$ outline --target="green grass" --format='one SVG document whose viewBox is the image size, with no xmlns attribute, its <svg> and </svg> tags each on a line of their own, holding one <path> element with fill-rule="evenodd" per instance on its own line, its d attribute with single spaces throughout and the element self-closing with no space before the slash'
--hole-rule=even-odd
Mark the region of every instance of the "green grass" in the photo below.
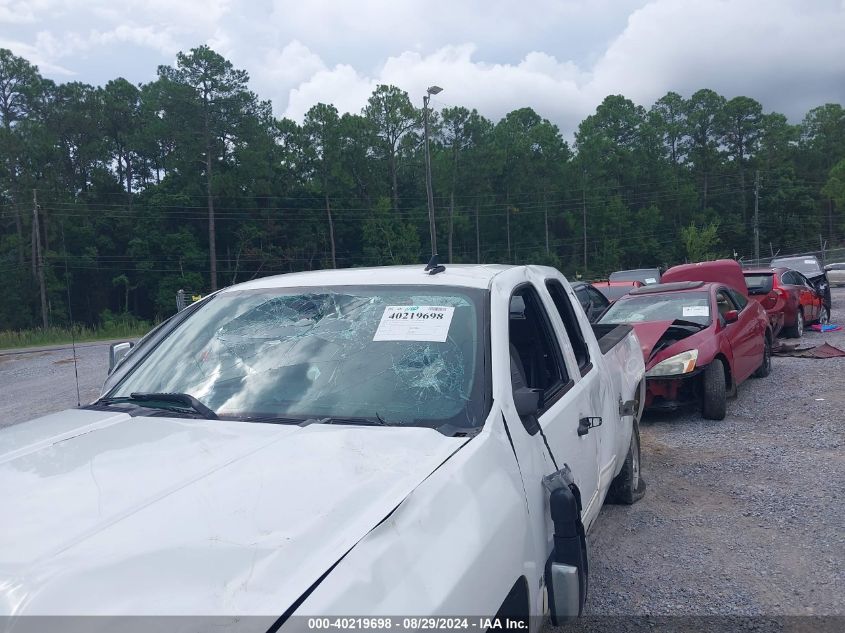
<svg viewBox="0 0 845 633">
<path fill-rule="evenodd" d="M 73 334 L 77 342 L 85 342 L 114 339 L 136 339 L 147 333 L 153 326 L 147 322 L 134 320 L 123 321 L 119 320 L 108 322 L 101 326 L 91 327 L 77 324 L 73 326 L 73 332 L 67 327 L 50 327 L 46 329 L 41 328 L 17 331 L 0 331 L 0 349 L 30 347 L 71 343 Z"/>
</svg>

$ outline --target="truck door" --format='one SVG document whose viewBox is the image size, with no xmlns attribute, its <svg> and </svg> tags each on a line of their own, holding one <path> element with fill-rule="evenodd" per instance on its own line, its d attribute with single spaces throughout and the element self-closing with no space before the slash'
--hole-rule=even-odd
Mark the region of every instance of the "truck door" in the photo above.
<svg viewBox="0 0 845 633">
<path fill-rule="evenodd" d="M 547 309 L 534 286 L 522 287 L 519 296 L 529 299 L 525 322 L 518 325 L 512 320 L 512 330 L 515 336 L 512 340 L 519 350 L 521 330 L 532 329 L 538 333 L 542 331 L 546 348 L 557 354 L 561 365 L 557 370 L 560 376 L 554 385 L 550 384 L 544 389 L 543 407 L 538 420 L 558 467 L 569 464 L 582 496 L 582 518 L 586 527 L 598 513 L 598 495 L 599 467 L 598 458 L 598 427 L 588 429 L 585 425 L 598 423 L 600 399 L 592 397 L 600 392 L 598 371 L 591 364 L 588 348 L 582 336 L 569 338 L 567 322 L 578 328 L 574 309 L 561 283 L 553 279 L 545 281 L 554 302 Z"/>
</svg>

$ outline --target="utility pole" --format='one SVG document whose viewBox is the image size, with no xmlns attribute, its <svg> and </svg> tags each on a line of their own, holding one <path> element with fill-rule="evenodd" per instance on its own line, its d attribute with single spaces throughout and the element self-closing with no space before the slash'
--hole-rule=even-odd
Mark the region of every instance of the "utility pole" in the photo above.
<svg viewBox="0 0 845 633">
<path fill-rule="evenodd" d="M 583 227 L 583 245 L 584 251 L 583 256 L 584 274 L 586 275 L 588 262 L 587 247 L 587 224 L 586 201 L 586 168 L 583 172 L 582 201 Z"/>
<path fill-rule="evenodd" d="M 755 187 L 754 196 L 755 196 L 753 225 L 754 237 L 754 249 L 755 265 L 759 265 L 760 256 L 759 233 L 759 170 L 755 170 Z"/>
<path fill-rule="evenodd" d="M 427 90 L 423 98 L 424 110 L 424 142 L 426 169 L 426 180 L 427 202 L 429 218 L 432 259 L 437 255 L 436 236 L 433 197 L 431 169 L 429 146 L 428 106 L 431 95 L 441 92 L 442 88 L 435 86 L 431 86 Z"/>
<path fill-rule="evenodd" d="M 547 257 L 550 253 L 549 235 L 548 216 L 548 210 L 546 192 L 544 188 L 543 199 L 544 216 L 545 236 L 545 247 Z"/>
<path fill-rule="evenodd" d="M 35 263 L 40 293 L 40 299 L 42 315 L 42 324 L 45 330 L 48 326 L 48 316 L 45 283 L 43 265 L 43 255 L 41 249 L 41 244 L 38 213 L 39 207 L 37 200 L 37 189 L 33 189 L 33 224 L 32 228 L 34 237 L 35 249 Z"/>
<path fill-rule="evenodd" d="M 475 227 L 476 249 L 476 255 L 477 263 L 481 264 L 480 245 L 480 239 L 479 216 L 479 204 L 476 200 L 475 215 Z"/>
</svg>

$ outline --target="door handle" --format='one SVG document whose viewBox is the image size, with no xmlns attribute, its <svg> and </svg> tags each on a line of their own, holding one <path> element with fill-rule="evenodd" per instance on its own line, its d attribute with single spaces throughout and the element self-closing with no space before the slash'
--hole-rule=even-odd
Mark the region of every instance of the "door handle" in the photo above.
<svg viewBox="0 0 845 633">
<path fill-rule="evenodd" d="M 596 428 L 602 424 L 602 417 L 582 417 L 579 421 L 577 432 L 578 436 L 582 436 L 587 434 L 591 428 Z"/>
</svg>

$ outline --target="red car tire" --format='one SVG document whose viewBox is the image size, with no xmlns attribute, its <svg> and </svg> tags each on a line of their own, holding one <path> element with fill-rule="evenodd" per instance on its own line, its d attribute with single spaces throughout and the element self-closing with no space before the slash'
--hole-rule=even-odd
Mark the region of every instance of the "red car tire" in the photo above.
<svg viewBox="0 0 845 633">
<path fill-rule="evenodd" d="M 706 368 L 702 375 L 702 414 L 705 419 L 716 420 L 724 420 L 726 413 L 726 405 L 727 395 L 724 365 L 721 360 L 717 358 L 712 361 Z"/>
</svg>

